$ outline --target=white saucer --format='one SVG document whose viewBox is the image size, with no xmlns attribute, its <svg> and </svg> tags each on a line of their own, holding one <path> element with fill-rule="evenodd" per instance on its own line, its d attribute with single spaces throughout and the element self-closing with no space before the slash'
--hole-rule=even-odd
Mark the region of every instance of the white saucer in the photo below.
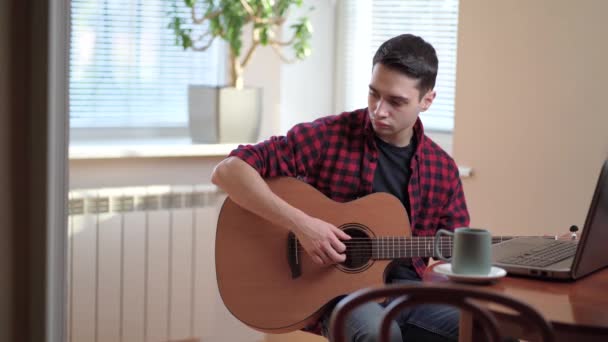
<svg viewBox="0 0 608 342">
<path fill-rule="evenodd" d="M 460 282 L 475 283 L 484 283 L 491 282 L 503 277 L 507 274 L 506 270 L 499 267 L 492 266 L 489 275 L 474 275 L 454 274 L 452 271 L 452 266 L 448 263 L 443 264 L 439 264 L 434 267 L 434 272 L 446 275 L 452 280 Z"/>
</svg>

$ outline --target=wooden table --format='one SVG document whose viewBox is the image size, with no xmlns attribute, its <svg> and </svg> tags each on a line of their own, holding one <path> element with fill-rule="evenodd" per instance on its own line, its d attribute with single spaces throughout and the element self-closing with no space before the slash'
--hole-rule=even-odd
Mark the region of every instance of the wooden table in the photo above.
<svg viewBox="0 0 608 342">
<path fill-rule="evenodd" d="M 507 276 L 490 285 L 469 285 L 478 289 L 505 294 L 525 302 L 537 309 L 554 327 L 557 341 L 608 341 L 608 268 L 606 268 L 574 282 L 564 282 L 537 280 L 529 278 Z M 499 321 L 501 329 L 521 338 L 530 337 L 526 322 L 517 319 L 515 315 L 505 310 L 491 307 L 493 312 Z M 477 340 L 473 327 L 473 320 L 469 312 L 462 312 L 460 324 L 460 341 L 466 341 Z M 447 276 L 433 272 L 434 264 L 428 268 L 423 277 L 424 281 L 443 282 L 450 282 Z"/>
</svg>

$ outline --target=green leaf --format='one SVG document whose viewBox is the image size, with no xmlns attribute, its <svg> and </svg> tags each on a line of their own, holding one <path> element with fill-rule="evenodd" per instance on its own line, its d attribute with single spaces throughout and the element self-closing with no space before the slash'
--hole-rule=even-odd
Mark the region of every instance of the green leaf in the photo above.
<svg viewBox="0 0 608 342">
<path fill-rule="evenodd" d="M 266 27 L 260 30 L 260 43 L 263 45 L 267 45 L 269 41 L 269 31 L 267 27 Z"/>
<path fill-rule="evenodd" d="M 226 41 L 232 53 L 238 58 L 242 54 L 243 39 L 251 40 L 250 36 L 243 37 L 244 26 L 251 24 L 256 39 L 263 45 L 268 45 L 273 38 L 279 26 L 265 22 L 252 23 L 252 19 L 239 0 L 185 0 L 178 6 L 178 0 L 173 0 L 173 12 L 168 14 L 169 18 L 167 27 L 174 33 L 176 45 L 181 46 L 185 49 L 192 48 L 197 38 L 207 30 L 212 37 L 219 37 Z M 304 0 L 245 0 L 252 9 L 257 17 L 270 22 L 289 13 L 289 9 L 295 6 L 300 7 L 304 4 Z M 310 40 L 313 29 L 307 17 L 297 19 L 297 21 L 289 27 L 293 30 L 294 40 L 292 45 L 296 58 L 303 59 L 311 54 Z M 193 24 L 190 11 L 186 13 L 179 11 L 179 9 L 188 8 L 192 10 L 196 6 L 198 16 L 205 15 L 218 14 L 205 21 L 204 26 Z"/>
</svg>

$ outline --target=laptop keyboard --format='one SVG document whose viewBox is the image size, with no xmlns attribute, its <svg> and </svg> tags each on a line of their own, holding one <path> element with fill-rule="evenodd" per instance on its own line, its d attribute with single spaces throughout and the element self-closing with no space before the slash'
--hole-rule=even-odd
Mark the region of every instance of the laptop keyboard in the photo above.
<svg viewBox="0 0 608 342">
<path fill-rule="evenodd" d="M 544 267 L 553 264 L 570 257 L 574 256 L 577 247 L 577 243 L 572 241 L 553 241 L 546 245 L 526 251 L 524 253 L 499 260 L 500 262 L 518 265 L 529 266 Z"/>
</svg>

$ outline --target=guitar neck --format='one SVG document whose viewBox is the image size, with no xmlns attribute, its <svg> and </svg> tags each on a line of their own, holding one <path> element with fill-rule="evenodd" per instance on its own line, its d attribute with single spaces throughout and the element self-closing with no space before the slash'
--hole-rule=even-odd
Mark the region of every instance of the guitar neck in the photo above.
<svg viewBox="0 0 608 342">
<path fill-rule="evenodd" d="M 435 236 L 428 237 L 383 237 L 366 239 L 371 246 L 372 259 L 392 259 L 416 257 L 431 257 L 436 256 L 435 251 Z M 439 249 L 444 256 L 450 256 L 453 246 L 453 237 L 441 236 L 437 242 L 439 243 Z M 512 239 L 518 236 L 492 236 L 492 243 L 498 243 Z M 347 241 L 347 246 L 352 245 L 350 248 L 356 249 L 364 242 L 355 240 L 350 245 Z"/>
</svg>

